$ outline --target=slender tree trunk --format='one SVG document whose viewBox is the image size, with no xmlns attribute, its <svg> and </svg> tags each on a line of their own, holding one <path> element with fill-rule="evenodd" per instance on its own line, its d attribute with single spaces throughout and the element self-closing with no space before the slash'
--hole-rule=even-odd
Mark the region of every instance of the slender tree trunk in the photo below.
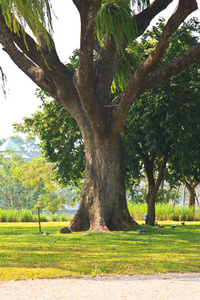
<svg viewBox="0 0 200 300">
<path fill-rule="evenodd" d="M 184 207 L 185 203 L 185 191 L 186 187 L 184 183 L 183 189 L 182 200 L 182 204 Z"/>
<path fill-rule="evenodd" d="M 189 193 L 189 199 L 188 206 L 190 207 L 195 206 L 195 202 L 196 194 L 195 190 L 198 184 L 199 183 L 194 182 L 196 183 L 193 183 L 186 179 L 185 185 Z"/>
<path fill-rule="evenodd" d="M 155 207 L 156 195 L 163 180 L 164 182 L 164 172 L 168 158 L 170 156 L 167 155 L 163 156 L 162 159 L 159 164 L 158 169 L 158 173 L 156 181 L 154 178 L 155 174 L 154 173 L 154 169 L 155 155 L 154 155 L 150 158 L 147 154 L 143 154 L 145 169 L 147 175 L 148 181 L 148 191 L 146 196 L 146 200 L 148 208 L 148 214 L 146 222 L 146 224 L 153 226 L 155 222 Z"/>
<path fill-rule="evenodd" d="M 99 138 L 92 133 L 88 134 L 84 137 L 86 160 L 85 178 L 82 196 L 80 201 L 79 208 L 69 227 L 72 231 L 82 231 L 91 229 L 94 230 L 116 230 L 129 227 L 132 227 L 137 224 L 132 218 L 129 213 L 127 206 L 125 194 L 125 149 L 120 137 L 112 139 L 106 138 Z"/>
<path fill-rule="evenodd" d="M 179 191 L 180 187 L 179 185 L 176 191 L 175 197 L 173 202 L 173 206 L 175 206 L 176 201 Z"/>
<path fill-rule="evenodd" d="M 148 209 L 147 213 L 148 213 L 146 224 L 153 226 L 155 223 L 155 204 L 157 192 L 158 190 L 156 186 L 154 185 L 150 185 L 149 188 L 148 192 L 146 196 L 147 205 Z"/>
</svg>

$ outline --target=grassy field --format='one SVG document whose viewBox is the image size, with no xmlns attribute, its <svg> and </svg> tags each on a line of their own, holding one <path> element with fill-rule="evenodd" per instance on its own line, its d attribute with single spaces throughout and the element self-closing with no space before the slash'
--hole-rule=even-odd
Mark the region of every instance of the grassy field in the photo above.
<svg viewBox="0 0 200 300">
<path fill-rule="evenodd" d="M 42 223 L 42 231 L 47 231 L 50 235 L 44 235 L 39 232 L 37 223 L 0 223 L 0 280 L 22 279 L 33 278 L 49 278 L 75 276 L 78 277 L 87 275 L 92 276 L 98 275 L 149 274 L 172 272 L 200 272 L 200 222 L 186 222 L 184 227 L 180 222 L 174 222 L 167 221 L 158 223 L 164 225 L 164 228 L 141 226 L 147 228 L 146 234 L 139 234 L 136 227 L 133 231 L 123 231 L 107 233 L 74 233 L 63 235 L 57 233 L 59 229 L 67 224 L 61 222 L 51 223 Z M 177 224 L 176 229 L 172 231 L 171 224 Z"/>
</svg>

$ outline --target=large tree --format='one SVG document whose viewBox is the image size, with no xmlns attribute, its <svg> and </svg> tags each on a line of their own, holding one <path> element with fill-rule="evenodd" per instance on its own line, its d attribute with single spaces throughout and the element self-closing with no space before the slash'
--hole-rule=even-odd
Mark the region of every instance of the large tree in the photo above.
<svg viewBox="0 0 200 300">
<path fill-rule="evenodd" d="M 124 91 L 112 101 L 110 97 L 111 84 L 124 51 L 130 41 L 142 35 L 152 19 L 161 11 L 167 7 L 173 0 L 156 0 L 146 8 L 136 15 L 132 11 L 128 0 L 117 1 L 109 0 L 73 0 L 80 14 L 81 24 L 80 51 L 80 62 L 75 75 L 59 60 L 52 38 L 45 28 L 45 19 L 40 10 L 49 11 L 45 5 L 47 1 L 14 1 L 0 2 L 0 41 L 4 49 L 18 67 L 38 85 L 61 103 L 75 119 L 81 131 L 84 140 L 86 161 L 85 172 L 85 179 L 82 196 L 78 210 L 70 226 L 71 230 L 104 229 L 118 229 L 136 224 L 131 217 L 127 208 L 125 193 L 125 150 L 120 135 L 125 124 L 128 112 L 132 104 L 140 95 L 156 86 L 200 59 L 200 44 L 192 48 L 182 55 L 165 64 L 162 68 L 156 69 L 169 45 L 171 37 L 177 28 L 191 12 L 197 9 L 197 4 L 195 0 L 180 0 L 177 9 L 169 19 L 157 45 L 146 60 L 141 64 L 130 80 Z M 22 29 L 23 22 L 19 25 L 18 20 L 27 22 L 32 32 L 32 36 Z M 16 13 L 20 18 L 14 18 Z M 135 1 L 131 1 L 133 5 Z"/>
</svg>

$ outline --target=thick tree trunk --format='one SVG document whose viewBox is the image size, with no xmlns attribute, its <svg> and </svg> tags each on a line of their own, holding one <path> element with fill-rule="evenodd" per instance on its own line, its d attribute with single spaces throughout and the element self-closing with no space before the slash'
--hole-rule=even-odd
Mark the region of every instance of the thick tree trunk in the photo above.
<svg viewBox="0 0 200 300">
<path fill-rule="evenodd" d="M 85 137 L 84 137 L 86 160 L 85 178 L 83 191 L 78 210 L 69 227 L 72 231 L 97 230 L 117 230 L 137 225 L 137 223 L 133 220 L 128 211 L 125 194 L 125 150 L 120 137 L 112 139 L 106 138 L 100 138 L 91 133 Z"/>
</svg>

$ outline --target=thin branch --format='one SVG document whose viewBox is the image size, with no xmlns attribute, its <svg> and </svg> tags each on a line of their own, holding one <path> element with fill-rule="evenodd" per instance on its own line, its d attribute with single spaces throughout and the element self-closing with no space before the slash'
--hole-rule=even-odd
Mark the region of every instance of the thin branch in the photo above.
<svg viewBox="0 0 200 300">
<path fill-rule="evenodd" d="M 142 35 L 154 17 L 163 10 L 167 8 L 170 3 L 174 1 L 172 0 L 156 0 L 144 10 L 138 14 L 134 16 L 133 17 L 133 22 L 135 17 L 136 21 L 138 33 L 138 36 Z"/>
<path fill-rule="evenodd" d="M 49 37 L 51 40 L 52 48 L 48 49 L 47 43 L 41 31 L 40 36 L 40 42 L 42 42 L 42 48 L 37 44 L 31 36 L 26 33 L 22 33 L 21 29 L 19 31 L 19 35 L 13 31 L 12 33 L 5 23 L 4 17 L 0 13 L 0 24 L 2 32 L 4 32 L 4 36 L 8 35 L 17 45 L 27 57 L 43 70 L 47 75 L 51 76 L 54 71 L 54 73 L 56 78 L 60 81 L 61 79 L 59 74 L 58 69 L 64 71 L 65 77 L 68 73 L 68 80 L 72 81 L 73 74 L 61 63 L 56 52 L 53 41 L 48 33 Z M 16 23 L 18 23 L 19 28 L 21 28 L 19 22 L 16 19 Z"/>
</svg>

